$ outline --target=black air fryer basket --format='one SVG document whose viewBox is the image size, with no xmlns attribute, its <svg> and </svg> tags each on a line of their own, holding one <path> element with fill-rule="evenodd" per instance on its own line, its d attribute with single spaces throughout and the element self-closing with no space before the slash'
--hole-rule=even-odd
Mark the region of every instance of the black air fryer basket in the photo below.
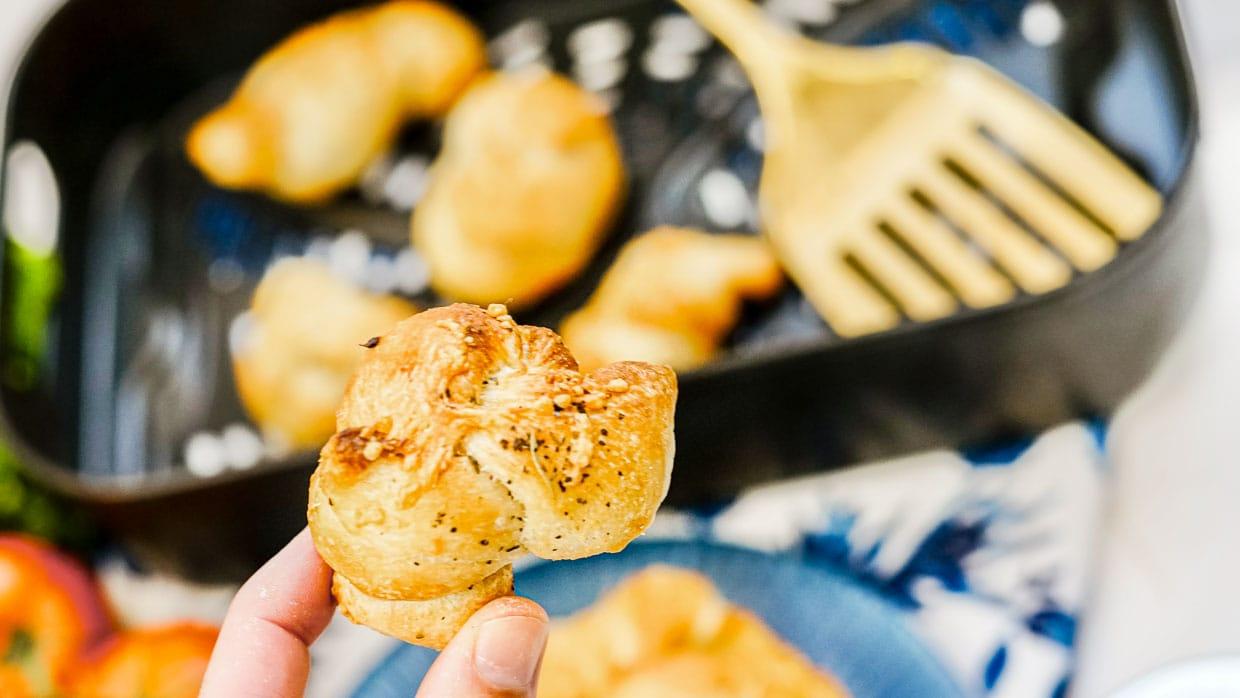
<svg viewBox="0 0 1240 698">
<path fill-rule="evenodd" d="M 346 248 L 363 264 L 405 275 L 392 283 L 423 304 L 436 302 L 416 279 L 419 264 L 407 247 L 407 212 L 385 184 L 423 171 L 435 148 L 435 127 L 412 126 L 386 164 L 375 165 L 361 189 L 323 208 L 300 209 L 209 186 L 185 161 L 180 145 L 189 122 L 221 100 L 256 57 L 295 28 L 355 3 L 344 0 L 68 0 L 32 40 L 7 102 L 5 192 L 26 191 L 45 165 L 55 179 L 55 243 L 49 255 L 30 249 L 18 230 L 6 238 L 0 294 L 0 389 L 6 438 L 36 478 L 92 508 L 145 562 L 202 579 L 233 579 L 248 573 L 303 525 L 306 487 L 315 454 L 265 455 L 213 473 L 185 466 L 192 449 L 259 448 L 234 393 L 227 336 L 264 268 L 277 256 L 328 254 Z M 1197 134 L 1196 99 L 1172 0 L 1061 1 L 1062 26 L 1038 26 L 1023 0 L 810 0 L 769 3 L 809 35 L 850 44 L 924 39 L 980 56 L 1054 103 L 1113 147 L 1165 194 L 1164 218 L 1109 265 L 1052 293 L 850 341 L 834 337 L 793 287 L 777 300 L 749 308 L 722 358 L 682 377 L 671 505 L 710 505 L 756 483 L 887 455 L 1029 432 L 1084 415 L 1108 413 L 1146 376 L 1177 328 L 1195 292 L 1206 241 L 1191 165 Z M 490 36 L 494 62 L 543 61 L 588 83 L 611 102 L 632 178 L 629 203 L 602 253 L 578 282 L 517 320 L 551 326 L 584 300 L 623 240 L 657 223 L 756 230 L 752 204 L 762 157 L 757 108 L 736 63 L 663 0 L 509 0 L 461 4 Z M 611 61 L 604 67 L 583 65 L 585 53 Z"/>
</svg>

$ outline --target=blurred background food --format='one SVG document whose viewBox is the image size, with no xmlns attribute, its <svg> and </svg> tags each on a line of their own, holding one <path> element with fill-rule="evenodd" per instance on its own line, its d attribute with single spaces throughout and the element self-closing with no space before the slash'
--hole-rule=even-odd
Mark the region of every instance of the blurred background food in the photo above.
<svg viewBox="0 0 1240 698">
<path fill-rule="evenodd" d="M 73 667 L 80 653 L 106 633 L 110 625 L 103 603 L 88 573 L 80 564 L 58 553 L 46 543 L 37 540 L 6 535 L 0 538 L 0 643 L 3 647 L 0 665 L 0 686 L 6 696 L 43 696 L 56 694 L 67 684 Z"/>
<path fill-rule="evenodd" d="M 442 151 L 436 159 L 427 193 L 413 214 L 413 244 L 427 259 L 432 287 L 447 298 L 479 304 L 506 303 L 517 309 L 531 305 L 568 283 L 590 260 L 602 242 L 624 192 L 624 170 L 618 143 L 607 117 L 605 103 L 562 76 L 532 68 L 512 74 L 496 73 L 480 79 L 462 98 L 445 123 Z"/>
<path fill-rule="evenodd" d="M 710 234 L 697 230 L 663 227 L 645 233 L 626 244 L 585 305 L 566 318 L 561 329 L 565 342 L 584 369 L 591 370 L 616 361 L 637 360 L 668 365 L 683 371 L 706 364 L 718 351 L 723 340 L 739 320 L 742 302 L 769 299 L 783 284 L 782 273 L 769 248 L 762 240 L 743 235 Z"/>
<path fill-rule="evenodd" d="M 150 696 L 173 698 L 196 696 L 219 629 L 198 623 L 176 623 L 157 628 L 117 630 L 107 604 L 91 573 L 81 563 L 38 538 L 0 534 L 0 693 L 15 698 L 40 698 L 53 695 L 69 698 L 112 698 Z"/>
<path fill-rule="evenodd" d="M 413 213 L 413 241 L 430 266 L 430 284 L 445 297 L 477 304 L 506 303 L 518 309 L 543 299 L 582 270 L 601 243 L 624 191 L 624 165 L 603 102 L 563 77 L 533 69 L 512 74 L 496 73 L 481 79 L 467 92 L 444 126 L 444 145 L 435 164 L 427 195 Z"/>
<path fill-rule="evenodd" d="M 896 329 L 857 343 L 826 326 L 795 284 L 711 304 L 710 323 L 689 323 L 694 313 L 637 319 L 642 297 L 671 301 L 711 279 L 689 267 L 629 276 L 625 262 L 659 226 L 673 225 L 763 248 L 756 186 L 768 136 L 742 71 L 707 34 L 670 4 L 510 3 L 390 3 L 359 11 L 345 0 L 288 0 L 256 12 L 251 2 L 183 0 L 176 13 L 151 0 L 134 0 L 123 14 L 101 0 L 70 0 L 28 48 L 12 94 L 6 135 L 4 272 L 0 298 L 0 391 L 15 458 L 0 457 L 0 521 L 82 548 L 97 541 L 89 518 L 39 489 L 46 486 L 101 515 L 107 531 L 121 532 L 137 564 L 215 580 L 243 575 L 302 524 L 297 514 L 316 443 L 309 426 L 326 412 L 328 386 L 373 332 L 330 340 L 335 305 L 429 307 L 474 293 L 490 252 L 509 264 L 505 285 L 476 292 L 530 299 L 518 320 L 561 328 L 587 363 L 592 350 L 627 355 L 659 345 L 682 374 L 681 449 L 672 497 L 680 505 L 716 502 L 755 482 L 923 448 L 1033 431 L 1083 413 L 1109 413 L 1145 378 L 1185 316 L 1200 277 L 1204 224 L 1195 169 L 1196 103 L 1172 3 L 1149 0 L 1102 3 L 948 0 L 922 2 L 782 0 L 763 3 L 784 24 L 812 38 L 859 44 L 919 39 L 985 59 L 1089 128 L 1169 198 L 1167 214 L 1141 241 L 1112 240 L 1116 256 L 1107 267 L 1083 266 L 1050 235 L 1032 234 L 1037 251 L 1009 263 L 949 229 L 948 243 L 982 261 L 981 285 L 960 283 L 901 237 L 889 238 L 936 287 L 960 293 L 963 309 L 929 325 L 884 282 L 876 285 Z M 556 183 L 576 228 L 571 251 L 550 255 L 530 230 L 496 230 L 490 215 L 534 198 L 522 185 L 455 162 L 488 162 L 489 151 L 470 151 L 489 133 L 527 156 L 520 91 L 511 91 L 453 157 L 451 105 L 485 61 L 501 75 L 554 75 L 585 106 L 553 116 L 587 115 L 595 163 Z M 1198 367 L 1195 382 L 1164 378 L 1158 418 L 1120 432 L 1117 460 L 1146 464 L 1140 483 L 1168 493 L 1161 462 L 1186 460 L 1178 449 L 1152 447 L 1167 423 L 1216 424 L 1192 405 L 1214 401 L 1210 414 L 1229 414 L 1221 385 Z M 256 291 L 288 258 L 320 269 L 301 292 L 306 344 L 246 343 L 257 324 Z M 1162 549 L 1177 549 L 1203 515 L 1189 500 L 1225 473 L 1184 462 L 1178 472 L 1199 486 L 1120 511 L 1176 511 L 1141 525 Z M 409 227 L 437 208 L 472 246 L 435 258 Z M 1037 257 L 1065 269 L 1062 291 L 1035 300 L 1012 270 Z M 248 389 L 247 362 L 281 385 L 312 386 L 321 400 L 276 400 Z M 189 138 L 217 120 L 227 124 L 219 172 Z M 617 141 L 615 211 L 596 216 L 608 194 L 604 132 Z M 1211 335 L 1183 365 L 1207 366 L 1228 338 Z M 239 164 L 227 153 L 229 138 L 259 139 Z M 382 65 L 383 70 L 336 72 L 309 67 L 321 59 L 333 66 Z M 434 87 L 436 75 L 451 83 L 423 102 L 404 89 Z M 295 313 L 279 313 L 270 326 L 290 336 Z M 403 52 L 426 44 L 420 31 L 433 33 L 434 57 Z M 497 201 L 496 207 L 452 204 L 453 196 Z M 1020 211 L 1001 210 L 1010 226 L 1031 223 Z M 396 65 L 431 71 L 405 83 Z M 1188 460 L 1212 463 L 1218 454 L 1202 446 Z M 569 129 L 558 119 L 538 117 L 534 126 Z M 1217 103 L 1225 92 L 1211 87 L 1202 97 Z M 253 178 L 228 181 L 225 169 Z"/>
<path fill-rule="evenodd" d="M 290 201 L 311 202 L 324 199 L 356 183 L 366 166 L 389 146 L 405 119 L 441 117 L 485 61 L 482 37 L 466 19 L 441 4 L 417 0 L 398 0 L 334 16 L 326 21 L 301 29 L 270 50 L 252 67 L 228 101 L 199 120 L 190 131 L 186 145 L 189 157 L 218 186 L 259 190 Z"/>
<path fill-rule="evenodd" d="M 198 695 L 210 656 L 219 633 L 219 628 L 192 622 L 180 622 L 161 626 L 119 632 L 84 656 L 75 666 L 66 693 L 75 698 L 104 698 L 157 696 L 161 698 L 194 698 Z"/>
<path fill-rule="evenodd" d="M 848 694 L 839 684 L 782 641 L 754 615 L 727 602 L 704 574 L 668 566 L 652 566 L 622 581 L 589 608 L 553 625 L 540 679 L 540 696 L 547 698 L 651 698 L 701 696 L 765 696 L 787 698 L 844 698 Z"/>
<path fill-rule="evenodd" d="M 232 358 L 238 392 L 243 405 L 264 434 L 268 447 L 280 450 L 317 449 L 335 430 L 335 414 L 353 371 L 362 358 L 366 341 L 389 330 L 395 323 L 417 312 L 416 306 L 400 298 L 369 293 L 336 277 L 326 265 L 307 258 L 282 260 L 270 267 L 257 287 L 250 310 L 232 330 Z"/>
</svg>

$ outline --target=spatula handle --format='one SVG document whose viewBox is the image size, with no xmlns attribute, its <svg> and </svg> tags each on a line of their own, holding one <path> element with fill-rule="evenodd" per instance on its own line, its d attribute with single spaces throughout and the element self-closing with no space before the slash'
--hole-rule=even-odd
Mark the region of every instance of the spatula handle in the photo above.
<svg viewBox="0 0 1240 698">
<path fill-rule="evenodd" d="M 751 0 L 676 0 L 681 6 L 729 49 L 746 68 L 751 73 L 763 66 L 772 64 L 773 55 L 786 39 L 782 34 L 782 30 L 771 22 Z"/>
</svg>

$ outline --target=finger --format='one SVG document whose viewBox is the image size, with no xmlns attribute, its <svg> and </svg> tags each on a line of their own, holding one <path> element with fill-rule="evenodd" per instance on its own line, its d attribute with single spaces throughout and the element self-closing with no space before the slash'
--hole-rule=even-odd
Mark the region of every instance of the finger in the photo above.
<svg viewBox="0 0 1240 698">
<path fill-rule="evenodd" d="M 230 698 L 245 697 L 282 698 L 302 695 L 309 672 L 309 647 L 330 621 L 335 606 L 330 593 L 331 571 L 315 551 L 308 529 L 303 531 L 246 582 L 232 601 L 204 679 L 201 698 Z"/>
<path fill-rule="evenodd" d="M 427 674 L 417 694 L 417 698 L 467 698 L 534 697 L 538 671 L 546 644 L 549 626 L 547 613 L 531 600 L 515 597 L 506 597 L 493 601 L 476 612 L 436 660 Z"/>
</svg>

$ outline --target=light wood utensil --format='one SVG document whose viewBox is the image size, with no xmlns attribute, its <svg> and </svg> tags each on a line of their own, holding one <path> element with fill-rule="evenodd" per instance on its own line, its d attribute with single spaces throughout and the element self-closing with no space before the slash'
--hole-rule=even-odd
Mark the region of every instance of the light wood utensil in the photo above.
<svg viewBox="0 0 1240 698">
<path fill-rule="evenodd" d="M 831 327 L 841 336 L 856 336 L 892 328 L 904 317 L 922 322 L 953 314 L 961 305 L 978 308 L 1005 303 L 1019 292 L 1044 293 L 1068 284 L 1074 272 L 1094 271 L 1115 257 L 1120 243 L 1138 238 L 1161 215 L 1162 197 L 1101 144 L 1061 114 L 981 62 L 918 43 L 875 48 L 845 48 L 811 41 L 774 24 L 748 0 L 677 0 L 732 51 L 744 67 L 756 91 L 765 130 L 765 159 L 760 188 L 763 226 L 786 269 Z"/>
</svg>

